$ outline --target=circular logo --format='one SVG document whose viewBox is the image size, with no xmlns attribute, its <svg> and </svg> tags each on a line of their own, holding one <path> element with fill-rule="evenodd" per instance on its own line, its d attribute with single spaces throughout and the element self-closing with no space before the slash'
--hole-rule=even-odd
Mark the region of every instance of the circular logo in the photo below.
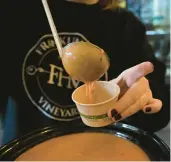
<svg viewBox="0 0 171 162">
<path fill-rule="evenodd" d="M 76 107 L 71 98 L 72 93 L 76 88 L 82 84 L 81 82 L 74 80 L 68 75 L 64 69 L 56 47 L 55 42 L 52 35 L 46 35 L 39 39 L 39 40 L 27 54 L 24 61 L 23 65 L 22 74 L 23 84 L 27 95 L 33 104 L 44 114 L 48 117 L 55 120 L 68 121 L 80 118 L 80 116 Z M 64 46 L 71 42 L 80 41 L 87 41 L 85 37 L 80 34 L 76 33 L 60 33 L 61 43 Z"/>
</svg>

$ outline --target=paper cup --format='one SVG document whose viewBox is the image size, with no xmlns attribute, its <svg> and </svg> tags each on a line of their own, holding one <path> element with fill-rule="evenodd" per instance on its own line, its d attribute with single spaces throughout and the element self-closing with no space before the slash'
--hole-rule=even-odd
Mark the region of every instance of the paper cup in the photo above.
<svg viewBox="0 0 171 162">
<path fill-rule="evenodd" d="M 120 91 L 120 89 L 118 85 L 110 82 L 104 81 L 99 81 L 94 84 L 93 98 L 93 104 L 89 104 L 88 96 L 86 96 L 86 87 L 87 86 L 83 85 L 79 87 L 74 91 L 72 95 L 72 99 L 75 103 L 82 119 L 83 123 L 91 127 L 101 127 L 109 125 L 114 122 L 109 118 L 108 119 L 108 114 L 107 114 L 109 109 L 114 108 L 114 104 L 117 102 Z"/>
</svg>

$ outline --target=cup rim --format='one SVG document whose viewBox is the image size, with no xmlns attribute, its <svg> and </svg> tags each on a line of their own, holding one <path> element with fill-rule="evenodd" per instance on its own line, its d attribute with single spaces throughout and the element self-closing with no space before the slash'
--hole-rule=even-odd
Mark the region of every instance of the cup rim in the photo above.
<svg viewBox="0 0 171 162">
<path fill-rule="evenodd" d="M 81 86 L 74 90 L 74 92 L 72 94 L 72 100 L 73 100 L 75 104 L 81 105 L 86 107 L 91 106 L 97 106 L 102 105 L 108 102 L 109 102 L 115 98 L 120 94 L 120 87 L 115 83 L 108 81 L 96 81 L 99 82 L 107 82 L 108 84 L 112 84 L 111 85 L 116 87 L 117 89 L 117 93 L 111 98 L 103 102 L 102 102 L 95 104 L 83 104 L 76 101 L 75 102 L 74 95 L 78 89 L 83 88 L 81 87 L 85 86 L 85 84 Z"/>
</svg>

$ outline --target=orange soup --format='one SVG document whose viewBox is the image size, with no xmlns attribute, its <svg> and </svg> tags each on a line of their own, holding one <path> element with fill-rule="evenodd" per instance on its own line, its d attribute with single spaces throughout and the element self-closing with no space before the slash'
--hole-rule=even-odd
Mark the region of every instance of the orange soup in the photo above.
<svg viewBox="0 0 171 162">
<path fill-rule="evenodd" d="M 115 136 L 111 134 L 99 133 L 79 133 L 77 134 L 67 135 L 55 138 L 52 139 L 42 143 L 30 149 L 26 152 L 16 159 L 16 161 L 58 161 L 56 160 L 63 161 L 67 161 L 71 160 L 76 161 L 76 160 L 83 161 L 96 161 L 100 160 L 125 161 L 151 161 L 143 150 L 133 143 L 125 139 Z"/>
</svg>

